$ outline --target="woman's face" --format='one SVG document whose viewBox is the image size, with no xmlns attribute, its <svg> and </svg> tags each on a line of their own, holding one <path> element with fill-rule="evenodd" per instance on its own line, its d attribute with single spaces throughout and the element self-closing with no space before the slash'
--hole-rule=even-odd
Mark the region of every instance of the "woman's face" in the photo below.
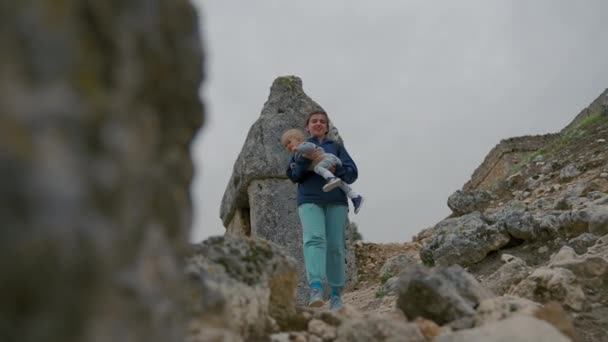
<svg viewBox="0 0 608 342">
<path fill-rule="evenodd" d="M 326 115 L 320 113 L 318 114 L 314 114 L 309 118 L 308 124 L 306 128 L 310 135 L 316 138 L 324 138 L 328 130 L 328 119 Z"/>
</svg>

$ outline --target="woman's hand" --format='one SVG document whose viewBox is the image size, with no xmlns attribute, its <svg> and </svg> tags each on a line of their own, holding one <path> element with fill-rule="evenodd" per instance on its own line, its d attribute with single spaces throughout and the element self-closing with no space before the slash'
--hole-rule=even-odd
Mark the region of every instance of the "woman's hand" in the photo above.
<svg viewBox="0 0 608 342">
<path fill-rule="evenodd" d="M 322 157 L 323 153 L 320 149 L 315 149 L 311 154 L 311 158 L 312 160 L 316 160 L 318 158 Z"/>
<path fill-rule="evenodd" d="M 306 153 L 302 154 L 303 157 L 314 161 L 315 160 L 323 155 L 323 153 L 321 150 L 317 149 L 314 150 L 314 151 L 310 153 Z"/>
</svg>

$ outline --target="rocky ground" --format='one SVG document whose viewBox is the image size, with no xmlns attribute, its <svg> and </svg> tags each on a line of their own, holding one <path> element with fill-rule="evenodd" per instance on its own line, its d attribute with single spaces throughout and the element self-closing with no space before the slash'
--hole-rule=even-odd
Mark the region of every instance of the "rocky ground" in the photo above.
<svg viewBox="0 0 608 342">
<path fill-rule="evenodd" d="M 493 290 L 495 295 L 509 294 L 509 290 L 542 303 L 551 300 L 561 301 L 568 319 L 573 323 L 577 338 L 581 341 L 608 341 L 608 307 L 605 294 L 592 287 L 597 284 L 606 285 L 602 278 L 582 271 L 569 278 L 575 289 L 559 283 L 555 275 L 545 284 L 534 283 L 532 292 L 547 291 L 545 297 L 527 293 L 521 287 L 517 291 L 517 279 L 510 279 L 517 272 L 504 270 L 508 258 L 513 257 L 512 263 L 522 262 L 523 268 L 522 279 L 540 269 L 560 269 L 555 264 L 556 257 L 567 252 L 568 245 L 575 248 L 577 254 L 572 259 L 585 254 L 588 248 L 596 244 L 600 236 L 607 232 L 605 219 L 608 188 L 608 125 L 605 119 L 591 118 L 564 134 L 540 151 L 530 154 L 503 182 L 498 182 L 493 191 L 483 192 L 488 197 L 480 196 L 457 200 L 458 195 L 451 198 L 457 212 L 469 214 L 476 209 L 487 215 L 503 211 L 510 205 L 520 205 L 528 212 L 540 217 L 541 224 L 544 215 L 557 221 L 553 227 L 532 222 L 529 227 L 530 232 L 510 235 L 503 245 L 498 248 L 491 248 L 480 260 L 466 265 L 466 269 L 483 285 Z M 437 226 L 420 233 L 412 242 L 385 244 L 358 242 L 356 248 L 359 282 L 344 298 L 347 307 L 346 311 L 398 320 L 407 320 L 397 305 L 398 294 L 391 287 L 391 279 L 396 271 L 390 269 L 392 262 L 421 263 L 419 253 L 424 245 L 431 243 L 436 234 Z M 589 263 L 599 263 L 597 274 L 607 269 L 608 255 L 598 251 Z M 568 307 L 568 295 L 555 294 L 563 291 L 580 293 L 581 308 Z M 595 221 L 585 218 L 568 223 L 568 216 L 584 216 L 589 207 L 597 212 Z M 437 325 L 426 335 L 430 337 L 451 330 Z M 543 229 L 558 230 L 567 226 L 570 231 L 564 234 L 556 233 L 541 234 Z M 497 283 L 512 283 L 502 289 Z M 578 275 L 595 280 L 578 280 Z M 595 234 L 588 233 L 592 225 Z M 451 218 L 456 220 L 459 215 L 454 214 Z M 561 228 L 558 220 L 562 214 Z"/>
<path fill-rule="evenodd" d="M 552 210 L 576 212 L 576 208 L 588 209 L 595 200 L 605 210 L 606 198 L 608 191 L 608 125 L 605 119 L 591 118 L 541 150 L 531 154 L 504 182 L 499 184 L 480 208 L 485 213 L 500 212 L 506 205 L 515 201 L 525 206 L 527 210 L 541 209 L 546 212 Z M 353 291 L 345 295 L 345 303 L 355 310 L 383 315 L 396 315 L 396 296 L 392 294 L 385 295 L 383 288 L 387 280 L 380 270 L 390 258 L 403 254 L 414 260 L 419 260 L 418 254 L 423 245 L 433 238 L 433 228 L 420 233 L 412 243 L 392 244 L 358 243 L 357 248 L 358 271 L 361 281 Z M 589 224 L 582 219 L 580 231 L 572 232 L 564 236 L 557 236 L 540 239 L 511 238 L 501 249 L 488 252 L 481 261 L 468 265 L 467 270 L 482 283 L 490 286 L 496 271 L 504 264 L 505 255 L 510 255 L 521 260 L 529 268 L 528 272 L 551 264 L 551 260 L 565 246 L 574 247 L 576 255 L 584 255 L 589 247 L 597 243 L 599 236 L 607 232 L 605 219 L 600 218 L 596 225 L 596 234 L 589 233 Z M 608 340 L 608 303 L 604 295 L 590 285 L 581 280 L 583 296 L 587 295 L 590 306 L 584 310 L 570 310 L 569 314 L 582 341 L 599 341 Z M 602 263 L 599 271 L 606 271 L 606 254 L 600 254 L 603 261 L 592 261 Z M 605 217 L 607 211 L 601 211 L 600 216 Z"/>
<path fill-rule="evenodd" d="M 355 244 L 357 260 L 359 281 L 354 287 L 352 291 L 345 293 L 344 298 L 344 303 L 352 309 L 362 312 L 373 314 L 395 316 L 399 317 L 403 314 L 395 308 L 395 297 L 391 295 L 385 295 L 382 291 L 383 284 L 388 278 L 390 273 L 383 268 L 390 259 L 397 260 L 401 257 L 404 256 L 412 260 L 419 260 L 418 254 L 422 245 L 416 242 L 379 244 L 359 241 Z"/>
<path fill-rule="evenodd" d="M 296 262 L 271 243 L 228 236 L 203 243 L 188 260 L 194 293 L 207 293 L 193 310 L 191 342 L 204 341 L 432 341 L 572 341 L 591 342 L 608 341 L 608 142 L 608 118 L 600 116 L 592 116 L 563 132 L 543 148 L 525 157 L 502 179 L 496 179 L 491 188 L 455 192 L 447 201 L 453 215 L 422 231 L 411 242 L 380 244 L 357 241 L 353 246 L 357 261 L 358 282 L 344 295 L 345 309 L 331 313 L 326 306 L 317 309 L 295 306 L 291 294 L 296 282 Z"/>
</svg>

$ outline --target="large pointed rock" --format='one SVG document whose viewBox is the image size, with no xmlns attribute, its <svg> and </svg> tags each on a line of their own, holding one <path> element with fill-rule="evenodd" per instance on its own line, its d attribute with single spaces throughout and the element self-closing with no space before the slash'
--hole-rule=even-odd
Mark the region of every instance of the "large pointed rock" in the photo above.
<svg viewBox="0 0 608 342">
<path fill-rule="evenodd" d="M 300 78 L 293 76 L 279 77 L 273 82 L 268 100 L 264 105 L 260 116 L 250 129 L 241 151 L 233 167 L 233 171 L 222 200 L 220 211 L 220 215 L 225 227 L 235 233 L 249 233 L 235 225 L 238 220 L 246 221 L 248 214 L 242 213 L 250 209 L 250 193 L 248 189 L 253 180 L 276 178 L 286 180 L 285 172 L 289 159 L 289 155 L 280 142 L 280 137 L 285 130 L 292 128 L 303 128 L 307 114 L 316 110 L 324 109 L 304 93 Z M 338 131 L 334 128 L 331 133 L 332 138 L 339 138 Z"/>
<path fill-rule="evenodd" d="M 324 109 L 303 92 L 301 78 L 293 76 L 277 77 L 272 85 L 269 97 L 263 108 L 260 116 L 251 127 L 241 151 L 234 165 L 232 174 L 223 197 L 220 211 L 221 219 L 229 234 L 241 235 L 264 238 L 284 247 L 298 262 L 299 274 L 298 301 L 304 303 L 307 289 L 302 250 L 302 230 L 297 212 L 296 187 L 285 175 L 290 156 L 280 142 L 281 135 L 286 129 L 304 127 L 307 114 L 316 110 Z M 347 259 L 352 261 L 348 263 L 347 272 L 348 282 L 352 283 L 356 275 L 354 252 L 352 248 L 347 248 Z M 331 125 L 330 130 L 330 138 L 342 142 L 337 129 Z"/>
</svg>

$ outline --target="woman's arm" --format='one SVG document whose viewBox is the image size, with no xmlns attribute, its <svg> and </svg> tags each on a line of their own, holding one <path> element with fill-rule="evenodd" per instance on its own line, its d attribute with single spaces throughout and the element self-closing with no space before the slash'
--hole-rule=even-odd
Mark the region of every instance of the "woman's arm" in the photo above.
<svg viewBox="0 0 608 342">
<path fill-rule="evenodd" d="M 334 174 L 345 182 L 351 184 L 357 180 L 358 176 L 358 171 L 357 167 L 355 163 L 352 159 L 343 145 L 339 145 L 337 150 L 337 154 L 338 158 L 342 161 L 342 166 L 337 166 Z"/>
<path fill-rule="evenodd" d="M 292 156 L 288 167 L 286 171 L 286 175 L 292 182 L 297 183 L 301 182 L 305 176 L 312 161 L 308 159 L 304 158 L 295 158 L 295 156 Z"/>
<path fill-rule="evenodd" d="M 303 142 L 297 146 L 295 156 L 296 154 L 296 158 L 299 158 L 300 156 L 313 154 L 312 153 L 318 148 L 315 144 L 308 142 Z"/>
</svg>

